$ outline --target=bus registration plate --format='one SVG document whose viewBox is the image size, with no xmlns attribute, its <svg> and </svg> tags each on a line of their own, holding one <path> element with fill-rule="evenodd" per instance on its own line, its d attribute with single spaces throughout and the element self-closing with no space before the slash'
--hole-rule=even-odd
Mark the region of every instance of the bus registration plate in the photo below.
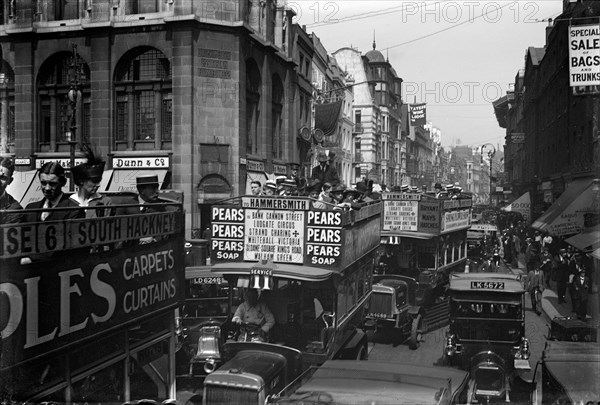
<svg viewBox="0 0 600 405">
<path fill-rule="evenodd" d="M 192 284 L 222 284 L 223 282 L 223 278 L 221 277 L 196 277 L 192 279 Z"/>
<path fill-rule="evenodd" d="M 504 282 L 484 281 L 472 281 L 471 284 L 471 289 L 483 289 L 500 290 L 504 290 Z"/>
</svg>

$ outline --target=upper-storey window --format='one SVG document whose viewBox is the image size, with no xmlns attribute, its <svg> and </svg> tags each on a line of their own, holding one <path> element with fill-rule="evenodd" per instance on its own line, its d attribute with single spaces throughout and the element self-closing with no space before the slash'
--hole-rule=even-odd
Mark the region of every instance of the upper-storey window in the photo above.
<svg viewBox="0 0 600 405">
<path fill-rule="evenodd" d="M 5 61 L 0 61 L 2 64 L 2 73 L 0 73 L 0 153 L 7 153 L 14 149 L 15 139 L 15 106 L 14 93 L 15 89 L 14 80 L 14 74 L 12 69 Z"/>
<path fill-rule="evenodd" d="M 283 110 L 284 92 L 282 83 L 280 77 L 276 74 L 272 76 L 272 95 L 271 100 L 272 104 L 271 108 L 272 128 L 272 153 L 274 158 L 283 159 L 283 132 L 282 128 L 283 124 Z"/>
<path fill-rule="evenodd" d="M 154 13 L 159 12 L 159 0 L 121 0 L 124 6 L 124 10 L 125 14 L 137 14 Z"/>
<path fill-rule="evenodd" d="M 43 2 L 40 4 L 42 7 L 41 13 L 45 16 L 48 21 L 79 19 L 79 0 L 55 0 L 53 1 Z"/>
<path fill-rule="evenodd" d="M 48 59 L 40 68 L 37 83 L 38 105 L 38 150 L 44 152 L 55 152 L 64 149 L 63 145 L 67 145 L 70 140 L 85 141 L 89 140 L 90 100 L 91 96 L 89 83 L 90 73 L 89 67 L 77 54 L 76 58 L 72 52 L 61 52 Z M 71 101 L 68 96 L 70 90 L 76 91 L 75 103 Z"/>
<path fill-rule="evenodd" d="M 115 142 L 118 150 L 129 149 L 170 149 L 172 133 L 172 97 L 171 66 L 169 61 L 164 54 L 154 48 L 142 47 L 133 50 L 122 58 L 117 67 L 114 81 L 115 91 Z"/>
<path fill-rule="evenodd" d="M 247 154 L 257 154 L 259 150 L 260 130 L 260 112 L 261 90 L 262 84 L 260 72 L 256 63 L 253 59 L 248 59 L 246 62 L 246 144 L 246 150 Z"/>
</svg>

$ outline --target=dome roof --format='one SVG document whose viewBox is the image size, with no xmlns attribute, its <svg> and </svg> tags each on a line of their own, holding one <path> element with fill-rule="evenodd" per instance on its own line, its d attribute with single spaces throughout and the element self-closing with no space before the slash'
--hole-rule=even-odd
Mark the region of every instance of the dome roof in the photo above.
<svg viewBox="0 0 600 405">
<path fill-rule="evenodd" d="M 370 62 L 386 62 L 385 58 L 381 52 L 374 49 L 367 52 L 365 56 L 369 59 Z"/>
</svg>

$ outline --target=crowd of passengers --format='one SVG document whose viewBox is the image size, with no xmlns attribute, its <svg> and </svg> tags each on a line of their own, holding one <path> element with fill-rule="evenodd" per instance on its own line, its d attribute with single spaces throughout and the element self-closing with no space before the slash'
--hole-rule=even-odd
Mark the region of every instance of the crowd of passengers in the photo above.
<svg viewBox="0 0 600 405">
<path fill-rule="evenodd" d="M 308 197 L 315 200 L 314 207 L 324 209 L 359 209 L 364 205 L 381 199 L 381 192 L 421 193 L 437 199 L 446 198 L 456 199 L 463 197 L 462 188 L 455 184 L 450 184 L 444 188 L 439 182 L 435 184 L 434 191 L 429 192 L 426 185 L 421 187 L 404 185 L 395 186 L 390 189 L 385 185 L 374 185 L 372 180 L 358 181 L 354 187 L 348 187 L 341 182 L 336 169 L 331 163 L 331 157 L 321 151 L 317 156 L 318 165 L 312 168 L 310 179 L 304 178 L 298 174 L 299 165 L 293 165 L 291 176 L 278 176 L 273 180 L 267 180 L 264 184 L 256 180 L 252 181 L 250 186 L 252 195 L 263 196 L 299 196 Z"/>
<path fill-rule="evenodd" d="M 20 203 L 7 192 L 7 188 L 12 182 L 15 169 L 13 161 L 6 157 L 0 157 L 0 224 L 9 224 L 54 221 L 61 221 L 71 219 L 104 217 L 116 215 L 128 215 L 176 210 L 174 206 L 164 205 L 170 201 L 159 198 L 159 184 L 157 175 L 142 176 L 136 177 L 137 196 L 128 196 L 115 207 L 111 198 L 98 192 L 104 170 L 105 163 L 96 156 L 88 147 L 85 151 L 87 158 L 86 162 L 76 166 L 71 170 L 75 191 L 71 193 L 62 191 L 67 183 L 67 176 L 64 168 L 57 162 L 46 162 L 38 171 L 41 194 L 39 200 L 29 203 L 24 210 Z"/>
</svg>

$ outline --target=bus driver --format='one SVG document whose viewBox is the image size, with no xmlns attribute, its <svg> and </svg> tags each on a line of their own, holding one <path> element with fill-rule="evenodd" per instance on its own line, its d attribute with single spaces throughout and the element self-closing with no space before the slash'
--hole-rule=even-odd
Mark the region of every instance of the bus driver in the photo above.
<svg viewBox="0 0 600 405">
<path fill-rule="evenodd" d="M 245 300 L 237 309 L 232 319 L 234 323 L 240 324 L 243 322 L 254 324 L 261 327 L 262 330 L 266 335 L 275 324 L 275 319 L 272 313 L 268 307 L 264 302 L 259 302 L 258 297 L 258 291 L 255 289 L 248 289 L 245 294 Z"/>
</svg>

